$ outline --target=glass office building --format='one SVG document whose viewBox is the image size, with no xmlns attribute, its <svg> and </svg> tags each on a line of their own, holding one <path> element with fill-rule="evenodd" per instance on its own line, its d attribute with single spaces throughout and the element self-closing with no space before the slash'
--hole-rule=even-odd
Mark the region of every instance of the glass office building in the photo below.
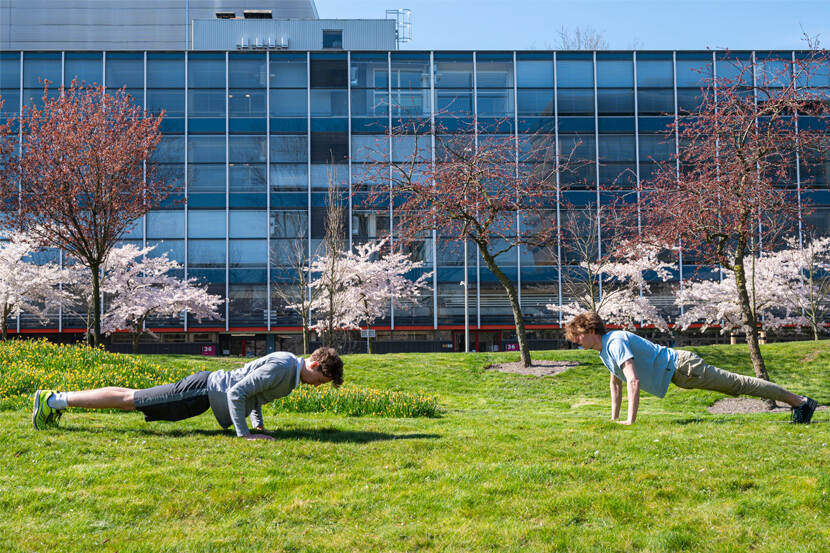
<svg viewBox="0 0 830 553">
<path fill-rule="evenodd" d="M 157 320 L 151 326 L 183 333 L 245 334 L 257 340 L 299 332 L 298 318 L 279 301 L 273 289 L 290 278 L 286 265 L 291 244 L 302 238 L 313 252 L 323 237 L 328 182 L 331 178 L 347 195 L 347 245 L 394 234 L 393 212 L 365 208 L 359 191 L 377 173 L 370 170 L 381 143 L 393 161 L 405 159 L 413 146 L 404 137 L 391 140 L 383 134 L 395 118 L 413 116 L 429 118 L 438 113 L 448 128 L 464 118 L 502 118 L 511 122 L 496 132 L 516 137 L 544 130 L 563 152 L 578 144 L 576 154 L 587 162 L 568 184 L 567 201 L 595 210 L 600 188 L 608 184 L 635 189 L 677 146 L 664 132 L 677 113 L 696 107 L 701 79 L 726 63 L 714 52 L 582 52 L 523 51 L 246 52 L 36 52 L 0 51 L 0 95 L 5 101 L 1 114 L 7 117 L 41 96 L 41 78 L 67 85 L 74 79 L 103 83 L 109 88 L 124 88 L 152 114 L 165 109 L 164 137 L 154 156 L 162 172 L 180 183 L 178 195 L 186 204 L 163 206 L 142 219 L 125 239 L 152 246 L 184 264 L 186 276 L 200 278 L 226 299 L 223 321 Z M 439 234 L 415 250 L 433 275 L 431 292 L 417 305 L 395 305 L 376 326 L 387 341 L 435 341 L 457 349 L 464 326 L 464 260 L 459 246 Z M 554 247 L 516 250 L 500 258 L 501 265 L 518 286 L 531 338 L 551 338 L 561 322 L 559 314 L 544 307 L 563 301 L 559 276 L 568 263 Z M 511 341 L 513 321 L 506 295 L 470 245 L 468 259 L 469 323 L 480 350 L 502 348 Z M 805 219 L 821 234 L 830 234 L 830 197 L 826 162 L 797 173 L 791 184 L 814 209 Z M 79 321 L 64 313 L 44 327 L 53 332 L 76 332 Z M 24 316 L 9 328 L 43 330 L 43 326 Z M 693 274 L 699 267 L 682 264 L 677 280 Z M 668 306 L 671 298 L 658 296 L 654 300 Z M 789 59 L 800 52 L 780 52 Z"/>
</svg>

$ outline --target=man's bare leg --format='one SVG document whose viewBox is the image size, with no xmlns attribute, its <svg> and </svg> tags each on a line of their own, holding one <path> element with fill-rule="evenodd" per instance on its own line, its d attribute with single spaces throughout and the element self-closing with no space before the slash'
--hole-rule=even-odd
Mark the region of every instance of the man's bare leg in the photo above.
<svg viewBox="0 0 830 553">
<path fill-rule="evenodd" d="M 110 408 L 131 411 L 135 410 L 134 403 L 134 395 L 137 390 L 128 388 L 116 387 L 107 387 L 91 390 L 68 392 L 66 397 L 68 406 L 95 409 L 103 409 Z"/>
</svg>

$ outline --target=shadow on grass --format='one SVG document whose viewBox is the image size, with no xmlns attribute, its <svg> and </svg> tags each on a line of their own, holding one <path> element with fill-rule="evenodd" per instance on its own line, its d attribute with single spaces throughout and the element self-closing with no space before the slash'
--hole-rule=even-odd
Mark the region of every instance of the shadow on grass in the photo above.
<svg viewBox="0 0 830 553">
<path fill-rule="evenodd" d="M 381 441 L 423 439 L 437 439 L 442 437 L 438 434 L 417 433 L 405 434 L 397 434 L 369 431 L 343 431 L 332 428 L 323 428 L 319 429 L 297 429 L 264 431 L 278 441 L 289 440 L 304 440 L 337 443 L 367 443 Z M 126 428 L 119 431 L 125 434 L 134 434 L 163 437 L 223 436 L 230 437 L 234 436 L 232 432 L 219 429 L 176 429 L 162 430 L 151 428 Z M 82 427 L 64 426 L 59 430 L 63 431 L 95 434 L 115 431 L 115 429 L 86 428 Z"/>
</svg>

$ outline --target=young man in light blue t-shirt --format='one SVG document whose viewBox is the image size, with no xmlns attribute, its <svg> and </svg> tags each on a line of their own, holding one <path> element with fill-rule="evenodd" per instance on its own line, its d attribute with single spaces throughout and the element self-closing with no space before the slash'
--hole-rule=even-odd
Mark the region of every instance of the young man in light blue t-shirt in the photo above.
<svg viewBox="0 0 830 553">
<path fill-rule="evenodd" d="M 712 390 L 735 396 L 744 394 L 784 402 L 791 406 L 793 423 L 809 423 L 817 404 L 816 400 L 794 394 L 773 382 L 729 372 L 707 364 L 697 355 L 689 351 L 673 349 L 658 345 L 627 331 L 606 332 L 604 321 L 594 312 L 585 312 L 578 315 L 564 326 L 566 339 L 584 348 L 597 350 L 604 364 L 611 373 L 610 381 L 612 412 L 612 420 L 629 425 L 635 422 L 639 404 L 639 394 L 641 389 L 661 398 L 665 396 L 670 382 L 679 387 Z M 626 382 L 629 402 L 627 420 L 618 421 L 621 401 L 622 382 Z"/>
</svg>

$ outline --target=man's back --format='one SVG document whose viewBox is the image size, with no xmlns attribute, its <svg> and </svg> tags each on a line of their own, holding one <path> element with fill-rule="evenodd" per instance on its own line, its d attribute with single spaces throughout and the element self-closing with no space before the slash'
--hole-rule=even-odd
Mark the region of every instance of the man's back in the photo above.
<svg viewBox="0 0 830 553">
<path fill-rule="evenodd" d="M 675 369 L 677 356 L 674 350 L 654 343 L 630 332 L 624 331 L 612 331 L 603 335 L 600 356 L 606 366 L 616 377 L 625 382 L 626 379 L 621 367 L 625 361 L 631 359 L 643 390 L 662 398 L 665 394 Z"/>
</svg>

